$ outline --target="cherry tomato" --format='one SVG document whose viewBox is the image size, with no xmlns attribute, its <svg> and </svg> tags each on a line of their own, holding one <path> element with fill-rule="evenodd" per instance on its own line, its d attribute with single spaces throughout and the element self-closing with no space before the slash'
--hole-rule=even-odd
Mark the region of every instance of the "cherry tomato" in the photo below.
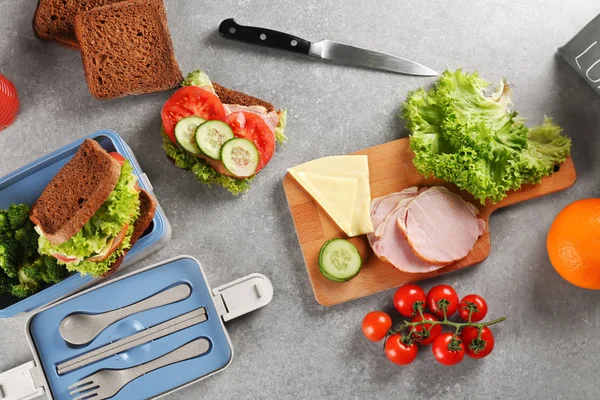
<svg viewBox="0 0 600 400">
<path fill-rule="evenodd" d="M 442 325 L 436 325 L 429 331 L 429 337 L 421 339 L 416 339 L 420 344 L 424 345 L 428 345 L 434 342 L 435 339 L 441 334 L 442 330 Z M 428 313 L 424 313 L 422 319 L 420 315 L 415 316 L 411 320 L 411 322 L 430 321 L 439 321 L 436 317 Z M 417 325 L 414 330 L 416 332 L 421 333 L 425 332 L 430 329 L 431 325 L 423 324 L 425 325 Z"/>
<path fill-rule="evenodd" d="M 377 342 L 383 339 L 392 326 L 392 322 L 391 318 L 387 313 L 380 311 L 374 311 L 367 314 L 363 320 L 362 325 L 362 329 L 363 333 L 368 339 L 372 341 Z"/>
<path fill-rule="evenodd" d="M 123 166 L 126 159 L 125 158 L 125 157 L 120 154 L 116 152 L 110 152 L 109 155 L 110 155 L 119 162 L 120 165 Z"/>
<path fill-rule="evenodd" d="M 454 288 L 448 285 L 437 285 L 430 289 L 427 295 L 427 305 L 431 313 L 440 318 L 444 317 L 443 310 L 439 306 L 439 302 L 442 301 L 446 306 L 446 316 L 449 317 L 454 314 L 457 310 L 459 302 L 458 296 Z"/>
<path fill-rule="evenodd" d="M 20 105 L 17 92 L 15 87 L 4 75 L 0 74 L 0 131 L 13 123 L 19 110 Z"/>
<path fill-rule="evenodd" d="M 197 116 L 206 120 L 225 120 L 225 110 L 218 96 L 211 92 L 196 86 L 186 86 L 177 90 L 165 103 L 161 113 L 163 125 L 166 133 L 173 142 L 176 143 L 174 131 L 175 125 L 182 119 L 189 116 Z"/>
<path fill-rule="evenodd" d="M 487 313 L 488 307 L 486 302 L 481 296 L 474 294 L 469 294 L 462 299 L 459 304 L 459 314 L 461 318 L 465 321 L 469 321 L 469 311 L 472 307 L 474 310 L 471 315 L 471 322 L 476 322 L 480 321 L 484 319 Z"/>
<path fill-rule="evenodd" d="M 405 317 L 411 317 L 418 314 L 417 313 L 415 308 L 419 303 L 424 309 L 426 301 L 426 294 L 420 286 L 413 284 L 406 284 L 398 288 L 393 297 L 393 303 L 398 312 Z"/>
<path fill-rule="evenodd" d="M 259 152 L 260 157 L 256 172 L 257 173 L 266 166 L 272 157 L 275 150 L 275 137 L 273 132 L 261 116 L 248 112 L 234 112 L 227 116 L 226 121 L 232 129 L 235 137 L 242 138 L 252 141 L 256 146 Z"/>
<path fill-rule="evenodd" d="M 472 326 L 466 326 L 461 333 L 461 338 L 465 347 L 465 351 L 468 356 L 474 358 L 483 358 L 490 354 L 494 347 L 494 338 L 491 330 L 487 327 L 483 327 L 482 330 L 481 338 L 477 339 L 479 333 L 477 328 Z"/>
<path fill-rule="evenodd" d="M 386 355 L 390 361 L 396 364 L 401 365 L 408 365 L 414 361 L 418 353 L 418 349 L 416 344 L 407 344 L 403 342 L 401 336 L 397 334 L 389 336 L 385 344 L 385 351 Z"/>
<path fill-rule="evenodd" d="M 432 346 L 433 355 L 439 363 L 449 366 L 457 364 L 463 360 L 465 353 L 465 349 L 463 344 L 459 338 L 453 338 L 454 334 L 450 333 L 444 333 L 436 338 Z M 451 345 L 456 348 L 450 348 Z"/>
</svg>

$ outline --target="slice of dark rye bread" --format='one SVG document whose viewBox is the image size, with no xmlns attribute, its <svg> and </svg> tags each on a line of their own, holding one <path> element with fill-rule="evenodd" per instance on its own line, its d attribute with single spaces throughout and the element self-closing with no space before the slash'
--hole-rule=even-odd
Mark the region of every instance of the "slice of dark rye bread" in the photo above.
<svg viewBox="0 0 600 400">
<path fill-rule="evenodd" d="M 140 190 L 140 215 L 134 224 L 134 230 L 130 242 L 130 246 L 111 266 L 108 272 L 103 275 L 104 278 L 115 273 L 124 260 L 128 252 L 141 237 L 150 225 L 154 217 L 156 209 L 156 202 L 149 193 L 144 190 Z"/>
<path fill-rule="evenodd" d="M 218 84 L 213 82 L 213 86 L 217 95 L 223 104 L 235 104 L 243 106 L 262 106 L 266 108 L 268 113 L 275 110 L 273 104 L 241 92 L 226 88 Z"/>
<path fill-rule="evenodd" d="M 72 48 L 79 48 L 74 29 L 75 16 L 80 12 L 87 11 L 94 8 L 127 0 L 38 0 L 38 4 L 34 15 L 33 24 L 34 32 L 39 39 L 44 40 L 53 40 Z"/>
<path fill-rule="evenodd" d="M 94 140 L 86 139 L 72 158 L 55 176 L 49 183 L 31 209 L 30 216 L 31 221 L 40 227 L 50 242 L 55 245 L 65 242 L 81 229 L 106 200 L 115 187 L 120 175 L 121 167 L 118 161 L 111 156 Z"/>
<path fill-rule="evenodd" d="M 131 0 L 96 8 L 76 15 L 75 22 L 75 30 L 81 53 L 87 84 L 92 95 L 99 99 L 107 99 L 169 90 L 178 87 L 183 77 L 174 55 L 173 45 L 166 21 L 166 15 L 162 0 Z"/>
</svg>

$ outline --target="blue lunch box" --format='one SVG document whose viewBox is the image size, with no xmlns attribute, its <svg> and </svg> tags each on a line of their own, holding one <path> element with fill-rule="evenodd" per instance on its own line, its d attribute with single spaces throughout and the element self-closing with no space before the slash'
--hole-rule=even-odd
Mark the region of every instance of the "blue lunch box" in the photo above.
<svg viewBox="0 0 600 400">
<path fill-rule="evenodd" d="M 132 151 L 120 136 L 114 132 L 106 130 L 102 130 L 91 134 L 39 159 L 20 169 L 0 179 L 0 209 L 7 209 L 11 203 L 23 203 L 31 205 L 35 202 L 49 182 L 62 167 L 70 160 L 84 140 L 88 138 L 95 140 L 108 152 L 116 151 L 131 161 L 135 173 L 138 177 L 138 185 L 153 195 L 153 188 L 147 177 L 143 172 Z M 20 313 L 27 312 L 56 301 L 74 292 L 82 289 L 102 279 L 74 273 L 66 279 L 20 301 L 10 295 L 0 295 L 0 318 L 12 317 Z M 120 269 L 124 268 L 137 262 L 165 246 L 171 237 L 171 227 L 158 201 L 154 218 L 149 228 L 128 253 Z"/>
</svg>

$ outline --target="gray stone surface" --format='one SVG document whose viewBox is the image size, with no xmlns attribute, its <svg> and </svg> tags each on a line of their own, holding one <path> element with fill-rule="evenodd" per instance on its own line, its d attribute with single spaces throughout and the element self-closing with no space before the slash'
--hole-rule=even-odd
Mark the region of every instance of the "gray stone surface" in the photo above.
<svg viewBox="0 0 600 400">
<path fill-rule="evenodd" d="M 289 108 L 289 143 L 280 149 L 248 194 L 235 198 L 219 188 L 206 188 L 165 160 L 158 133 L 160 107 L 170 94 L 164 93 L 99 102 L 88 94 L 78 53 L 34 38 L 31 26 L 35 0 L 0 0 L 0 71 L 10 77 L 18 87 L 23 107 L 16 123 L 0 134 L 0 176 L 101 127 L 116 130 L 128 141 L 152 182 L 175 231 L 169 246 L 129 270 L 187 253 L 200 258 L 213 286 L 253 272 L 262 272 L 272 279 L 276 292 L 272 303 L 266 308 L 228 324 L 236 354 L 228 370 L 174 394 L 171 399 L 419 398 L 428 399 L 576 399 L 597 398 L 600 315 L 600 293 L 579 289 L 563 281 L 550 266 L 545 249 L 545 236 L 555 214 L 573 200 L 600 195 L 600 99 L 563 61 L 555 57 L 555 51 L 600 11 L 598 1 L 442 1 L 298 1 L 262 2 L 257 0 L 221 1 L 166 0 L 168 16 L 177 56 L 183 71 L 203 67 L 215 81 Z M 506 76 L 514 85 L 516 108 L 535 125 L 547 114 L 554 118 L 574 140 L 573 154 L 579 175 L 575 188 L 497 212 L 490 220 L 493 246 L 489 259 L 476 267 L 426 282 L 426 289 L 439 282 L 454 285 L 462 295 L 476 291 L 488 299 L 491 317 L 507 315 L 507 322 L 494 329 L 498 344 L 492 355 L 483 361 L 469 360 L 449 369 L 436 364 L 430 351 L 423 351 L 412 366 L 403 368 L 388 363 L 378 345 L 366 341 L 359 332 L 363 314 L 374 309 L 391 309 L 392 290 L 331 308 L 322 308 L 313 297 L 282 188 L 282 177 L 288 167 L 321 156 L 347 153 L 407 135 L 396 115 L 408 91 L 433 82 L 430 78 L 409 77 L 332 65 L 282 52 L 224 41 L 215 33 L 220 20 L 234 16 L 241 22 L 285 30 L 310 39 L 328 38 L 406 56 L 439 70 L 460 67 L 479 70 L 484 77 L 494 81 Z M 23 334 L 25 317 L 0 321 L 0 371 L 32 359 Z"/>
</svg>

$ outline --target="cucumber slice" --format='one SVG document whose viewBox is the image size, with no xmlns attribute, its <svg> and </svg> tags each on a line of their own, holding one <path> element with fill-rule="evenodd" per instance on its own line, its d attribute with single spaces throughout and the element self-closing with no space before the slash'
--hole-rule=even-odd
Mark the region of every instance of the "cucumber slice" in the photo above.
<svg viewBox="0 0 600 400">
<path fill-rule="evenodd" d="M 324 277 L 335 282 L 345 282 L 355 277 L 359 272 L 362 266 L 362 260 L 358 249 L 351 243 L 346 240 L 337 238 L 325 242 L 320 251 L 319 256 L 319 268 Z"/>
<path fill-rule="evenodd" d="M 237 177 L 244 178 L 252 176 L 257 168 L 260 156 L 257 148 L 253 142 L 242 138 L 235 138 L 228 141 L 222 146 L 221 153 L 221 157 L 223 164 L 227 170 Z"/>
<path fill-rule="evenodd" d="M 176 139 L 179 145 L 185 150 L 192 154 L 197 155 L 202 153 L 196 144 L 195 138 L 195 134 L 197 127 L 203 124 L 205 120 L 199 117 L 194 116 L 190 116 L 182 119 L 177 123 L 174 130 Z"/>
<path fill-rule="evenodd" d="M 197 128 L 195 132 L 195 142 L 198 148 L 207 156 L 217 160 L 221 159 L 221 149 L 224 143 L 234 138 L 233 132 L 229 125 L 222 121 L 216 120 L 211 120 L 204 123 Z"/>
</svg>

